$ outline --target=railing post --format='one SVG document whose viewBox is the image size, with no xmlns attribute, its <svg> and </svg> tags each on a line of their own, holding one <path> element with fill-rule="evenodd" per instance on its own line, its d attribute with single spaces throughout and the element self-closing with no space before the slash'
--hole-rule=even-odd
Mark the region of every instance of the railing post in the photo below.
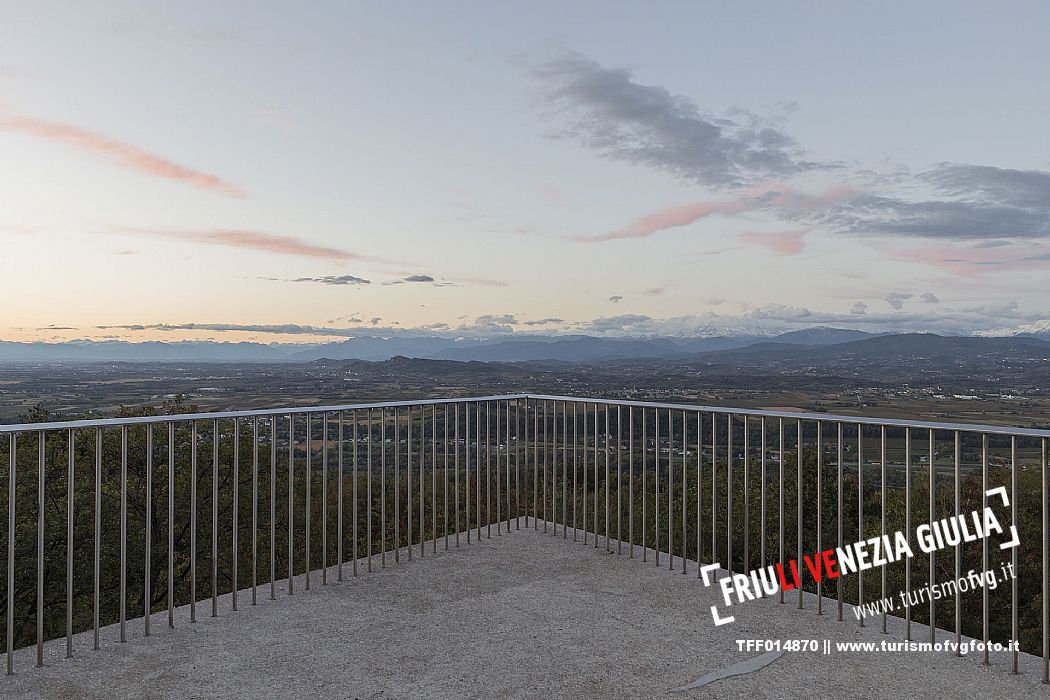
<svg viewBox="0 0 1050 700">
<path fill-rule="evenodd" d="M 568 507 L 568 496 L 567 455 L 568 417 L 567 402 L 562 402 L 562 428 L 561 435 L 562 439 L 561 443 L 562 451 L 562 529 L 563 539 L 567 539 Z M 573 494 L 575 499 L 575 483 L 574 485 Z"/>
<path fill-rule="evenodd" d="M 928 522 L 936 522 L 936 467 L 935 432 L 931 429 L 929 433 L 929 512 Z M 932 595 L 929 602 L 929 614 L 930 642 L 934 643 L 936 639 L 936 613 L 935 602 Z M 929 557 L 929 583 L 931 590 L 936 583 L 935 551 L 931 550 Z"/>
<path fill-rule="evenodd" d="M 697 411 L 696 416 L 697 442 L 697 471 L 696 482 L 697 486 L 696 513 L 696 537 L 697 579 L 702 578 L 701 567 L 704 561 L 703 554 L 702 512 L 703 494 L 703 486 L 702 469 L 703 462 L 702 457 L 703 449 L 702 426 L 702 412 Z"/>
<path fill-rule="evenodd" d="M 233 431 L 232 482 L 232 527 L 231 550 L 231 572 L 232 586 L 231 605 L 233 610 L 237 611 L 238 571 L 239 556 L 238 543 L 239 517 L 239 462 L 240 452 L 239 448 L 241 435 L 240 430 L 240 418 L 235 418 L 233 422 Z"/>
<path fill-rule="evenodd" d="M 151 592 L 151 556 L 152 534 L 152 503 L 153 441 L 153 425 L 149 423 L 146 427 L 147 444 L 146 449 L 146 485 L 144 555 L 144 593 L 143 597 L 144 617 L 144 636 L 150 636 Z M 69 587 L 72 588 L 72 563 L 70 560 L 68 574 Z M 72 517 L 70 517 L 69 530 L 70 549 L 72 549 Z M 67 643 L 68 656 L 72 656 L 71 639 Z M 70 480 L 72 483 L 73 468 L 71 457 L 70 470 Z M 72 507 L 72 493 L 68 504 Z M 68 625 L 71 629 L 71 615 Z M 70 595 L 69 604 L 73 601 Z"/>
<path fill-rule="evenodd" d="M 8 675 L 13 674 L 14 619 L 15 580 L 14 572 L 15 564 L 15 534 L 16 510 L 17 433 L 11 433 L 9 438 L 8 507 L 7 540 L 6 622 L 6 671 Z M 96 526 L 95 537 L 97 543 L 99 530 Z"/>
<path fill-rule="evenodd" d="M 843 464 L 844 460 L 843 427 L 842 423 L 838 421 L 837 426 L 837 487 L 836 491 L 837 499 L 837 545 L 840 550 L 843 546 L 843 509 L 844 505 L 843 490 Z M 836 578 L 837 598 L 837 621 L 843 621 L 843 607 L 844 589 L 842 577 Z"/>
<path fill-rule="evenodd" d="M 75 470 L 75 430 L 69 430 L 67 434 L 68 463 L 67 480 L 67 509 L 66 586 L 66 658 L 71 658 L 73 654 L 72 636 L 73 632 L 73 559 L 74 537 L 74 492 Z M 146 525 L 147 529 L 146 546 L 146 598 L 148 602 L 149 570 L 149 502 L 147 499 L 147 514 Z M 152 447 L 152 426 L 147 426 L 148 434 L 148 452 Z M 148 636 L 148 603 L 147 601 L 146 633 Z M 152 464 L 152 457 L 150 453 L 149 458 L 150 468 Z"/>
<path fill-rule="evenodd" d="M 121 465 L 120 488 L 120 575 L 119 608 L 120 642 L 126 643 L 127 556 L 127 523 L 128 451 L 128 426 L 121 426 Z M 38 662 L 42 664 L 42 625 L 39 634 Z M 41 434 L 41 450 L 44 450 L 43 434 Z M 41 518 L 43 510 L 43 500 L 41 500 Z M 43 588 L 40 592 L 41 602 L 43 597 Z M 43 472 L 43 455 L 40 468 Z M 42 616 L 42 601 L 39 609 Z M 41 538 L 41 556 L 43 541 Z M 41 531 L 43 526 L 41 519 Z"/>
<path fill-rule="evenodd" d="M 726 472 L 727 476 L 726 483 L 726 493 L 727 515 L 726 519 L 727 549 L 727 562 L 726 569 L 730 572 L 734 572 L 733 557 L 733 527 L 734 523 L 733 514 L 733 425 L 733 414 L 729 412 L 726 416 L 727 437 L 726 446 Z"/>
<path fill-rule="evenodd" d="M 797 562 L 803 562 L 803 542 L 804 538 L 803 527 L 803 421 L 798 419 L 797 424 L 796 457 L 797 479 L 796 489 L 797 505 Z M 798 592 L 798 609 L 803 609 L 804 592 L 803 587 L 799 585 Z"/>
<path fill-rule="evenodd" d="M 859 423 L 857 427 L 858 433 L 857 443 L 858 477 L 858 539 L 865 539 L 864 532 L 863 467 L 863 462 L 864 458 L 863 447 L 863 426 Z M 858 572 L 858 606 L 862 606 L 864 601 L 864 579 L 863 570 Z M 859 619 L 859 626 L 865 627 L 863 614 Z"/>
<path fill-rule="evenodd" d="M 779 487 L 778 491 L 779 501 L 779 562 L 785 562 L 785 494 L 784 489 L 785 467 L 785 439 L 783 418 L 780 417 L 778 426 L 779 430 Z M 779 589 L 779 603 L 784 605 L 784 591 L 782 585 Z M 840 524 L 841 529 L 841 506 L 839 510 Z"/>
<path fill-rule="evenodd" d="M 654 409 L 654 523 L 654 562 L 656 566 L 660 566 L 660 532 L 661 528 L 660 505 L 661 501 L 660 494 L 660 409 Z"/>
<path fill-rule="evenodd" d="M 169 628 L 174 628 L 174 485 L 175 463 L 175 422 L 167 422 L 168 441 L 167 454 L 168 461 L 167 490 L 168 520 L 167 524 L 168 546 L 167 593 L 168 621 Z M 98 568 L 99 556 L 99 494 L 96 490 L 95 514 L 95 587 L 94 592 L 95 648 L 98 649 L 98 608 L 99 574 Z M 100 489 L 101 473 L 101 429 L 97 429 L 96 442 L 96 488 Z"/>
<path fill-rule="evenodd" d="M 767 493 L 766 452 L 766 420 L 764 415 L 761 419 L 760 446 L 760 467 L 761 473 L 760 482 L 761 486 L 760 503 L 760 552 L 761 566 L 767 566 L 766 547 Z"/>
<path fill-rule="evenodd" d="M 289 413 L 288 420 L 288 459 L 287 476 L 288 486 L 287 547 L 288 551 L 287 574 L 287 591 L 289 595 L 294 595 L 294 485 L 295 481 L 294 464 L 294 451 L 295 437 L 293 416 Z"/>
<path fill-rule="evenodd" d="M 257 415 L 253 418 L 252 431 L 253 443 L 252 454 L 252 516 L 251 521 L 252 525 L 251 566 L 252 594 L 252 606 L 257 605 L 257 567 L 258 545 L 257 539 L 258 535 L 258 492 L 259 444 L 259 423 Z"/>
<path fill-rule="evenodd" d="M 823 469 L 823 421 L 817 420 L 816 425 L 816 473 L 817 503 L 816 552 L 823 552 L 822 534 Z M 817 615 L 823 615 L 823 575 L 817 582 Z"/>
</svg>

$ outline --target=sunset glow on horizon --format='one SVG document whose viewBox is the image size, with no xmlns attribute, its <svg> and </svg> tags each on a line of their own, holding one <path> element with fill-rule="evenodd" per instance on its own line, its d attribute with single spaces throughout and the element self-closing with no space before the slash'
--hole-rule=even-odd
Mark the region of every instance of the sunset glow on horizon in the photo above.
<svg viewBox="0 0 1050 700">
<path fill-rule="evenodd" d="M 0 341 L 58 341 L 79 339 L 333 342 L 357 335 L 436 334 L 472 337 L 540 333 L 640 336 L 765 332 L 828 324 L 871 331 L 1016 332 L 1050 322 L 1050 158 L 1043 143 L 1050 98 L 1050 51 L 1044 41 L 1050 6 L 1020 0 L 999 5 L 940 2 L 863 7 L 762 5 L 758 24 L 755 7 L 581 3 L 392 6 L 384 3 L 170 5 L 8 3 L 0 33 L 0 287 L 4 296 Z"/>
</svg>

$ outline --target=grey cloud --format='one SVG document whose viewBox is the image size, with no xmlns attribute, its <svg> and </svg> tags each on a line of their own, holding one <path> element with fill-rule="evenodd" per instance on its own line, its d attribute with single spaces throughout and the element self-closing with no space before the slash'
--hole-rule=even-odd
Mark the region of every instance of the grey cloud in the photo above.
<svg viewBox="0 0 1050 700">
<path fill-rule="evenodd" d="M 600 317 L 580 325 L 583 329 L 599 333 L 616 332 L 636 330 L 642 332 L 647 332 L 646 324 L 653 320 L 651 316 L 634 314 L 625 314 L 609 317 Z"/>
<path fill-rule="evenodd" d="M 1023 208 L 1004 203 L 962 200 L 937 200 L 915 201 L 869 194 L 861 194 L 817 213 L 805 216 L 807 220 L 847 233 L 957 239 L 1006 238 L 1036 238 L 1050 235 L 1050 219 L 1045 210 Z"/>
<path fill-rule="evenodd" d="M 308 282 L 329 285 L 356 285 L 371 284 L 370 280 L 350 275 L 341 275 L 339 276 L 307 277 L 294 278 L 288 281 L 297 282 Z"/>
<path fill-rule="evenodd" d="M 549 135 L 576 140 L 605 158 L 639 164 L 667 172 L 681 179 L 709 186 L 729 186 L 789 175 L 820 167 L 803 159 L 792 138 L 778 129 L 747 119 L 745 123 L 703 114 L 692 101 L 658 86 L 643 85 L 633 81 L 630 71 L 605 67 L 580 54 L 567 53 L 535 71 L 545 83 L 545 97 L 555 117 L 563 121 L 564 126 Z"/>
<path fill-rule="evenodd" d="M 352 329 L 340 328 L 331 328 L 290 324 L 244 324 L 198 323 L 168 324 L 141 324 L 103 325 L 94 327 L 100 330 L 159 331 L 163 332 L 182 331 L 243 332 L 274 334 L 293 334 L 343 336 L 351 334 Z"/>
<path fill-rule="evenodd" d="M 824 325 L 892 332 L 934 332 L 965 335 L 1047 321 L 1045 311 L 1024 310 L 1017 301 L 1010 301 L 955 307 L 943 305 L 918 307 L 918 312 L 888 310 L 883 313 L 874 313 L 862 302 L 857 302 L 850 309 L 834 313 L 778 304 L 761 306 L 741 314 L 725 315 L 710 312 L 665 318 L 654 318 L 646 315 L 626 314 L 568 323 L 555 319 L 544 319 L 567 324 L 563 332 L 572 333 L 584 332 L 617 337 L 642 337 L 663 336 L 686 337 L 727 335 L 743 333 L 769 335 L 788 330 Z M 134 324 L 95 326 L 97 330 L 246 332 L 282 335 L 316 335 L 348 338 L 364 334 L 403 335 L 467 335 L 478 337 L 515 333 L 515 326 L 532 325 L 529 321 L 520 321 L 512 314 L 479 316 L 472 325 L 450 326 L 440 323 L 417 327 L 402 327 L 392 322 L 380 327 L 381 317 L 373 317 L 368 326 L 334 328 L 285 324 L 263 325 L 209 323 L 205 324 Z M 865 314 L 854 313 L 859 304 L 864 304 Z"/>
<path fill-rule="evenodd" d="M 910 200 L 892 196 L 860 194 L 813 213 L 803 213 L 794 217 L 847 233 L 955 239 L 990 239 L 981 245 L 995 247 L 1010 244 L 1002 239 L 1050 237 L 1050 171 L 1023 171 L 965 164 L 942 164 L 913 178 L 914 182 L 926 185 L 944 195 L 943 199 Z"/>
<path fill-rule="evenodd" d="M 901 310 L 906 300 L 913 298 L 914 295 L 909 293 L 891 292 L 884 297 L 884 300 L 893 308 L 897 310 Z"/>
<path fill-rule="evenodd" d="M 1044 209 L 1050 206 L 1050 172 L 1038 171 L 1026 171 L 977 165 L 944 163 L 918 177 L 948 195 L 975 201 L 993 202 L 1021 208 Z"/>
<path fill-rule="evenodd" d="M 809 171 L 841 167 L 837 163 L 808 161 L 794 140 L 771 120 L 741 109 L 730 110 L 730 118 L 711 116 L 693 102 L 662 87 L 637 83 L 628 70 L 608 68 L 580 54 L 566 53 L 535 71 L 544 84 L 544 99 L 557 126 L 548 135 L 575 141 L 602 156 L 667 172 L 681 179 L 713 187 L 727 187 L 788 178 Z M 853 182 L 888 190 L 865 192 L 800 210 L 770 204 L 767 210 L 785 221 L 802 222 L 840 233 L 959 240 L 1050 238 L 1050 172 L 967 164 L 942 163 L 916 174 L 904 169 L 882 173 L 859 169 L 845 176 Z M 926 192 L 926 196 L 908 197 L 895 193 L 902 188 Z"/>
<path fill-rule="evenodd" d="M 804 307 L 793 307 L 784 305 L 774 304 L 757 308 L 751 311 L 747 316 L 757 319 L 798 320 L 808 319 L 813 316 L 813 312 L 809 309 Z"/>
<path fill-rule="evenodd" d="M 512 333 L 518 321 L 515 315 L 510 314 L 494 315 L 487 314 L 476 317 L 473 325 L 463 324 L 459 327 L 459 330 L 484 332 L 489 333 Z"/>
<path fill-rule="evenodd" d="M 862 301 L 856 301 L 852 306 L 849 313 L 856 315 L 862 315 L 866 314 L 868 309 L 868 305 Z"/>
<path fill-rule="evenodd" d="M 613 295 L 608 298 L 608 301 L 613 303 L 617 303 L 623 300 L 623 296 L 619 295 Z"/>
<path fill-rule="evenodd" d="M 440 282 L 430 275 L 424 274 L 415 274 L 398 279 L 388 281 L 383 283 L 385 285 L 396 285 L 410 283 L 419 283 L 432 284 L 435 286 L 452 286 L 451 282 Z"/>
<path fill-rule="evenodd" d="M 524 321 L 523 320 L 522 325 L 529 326 L 544 325 L 556 323 L 564 323 L 564 320 L 560 318 L 550 317 L 548 318 L 537 319 Z"/>
<path fill-rule="evenodd" d="M 920 298 L 924 303 L 931 304 L 936 304 L 941 302 L 937 295 L 931 292 L 926 292 L 921 295 Z"/>
</svg>

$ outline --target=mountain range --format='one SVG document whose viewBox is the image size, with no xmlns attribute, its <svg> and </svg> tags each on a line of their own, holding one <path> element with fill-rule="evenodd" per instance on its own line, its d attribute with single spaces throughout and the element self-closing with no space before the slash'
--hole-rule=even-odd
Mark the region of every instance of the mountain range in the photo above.
<svg viewBox="0 0 1050 700">
<path fill-rule="evenodd" d="M 1050 332 L 1010 337 L 944 336 L 933 334 L 875 334 L 849 329 L 814 327 L 770 337 L 747 335 L 690 338 L 668 337 L 622 339 L 580 335 L 482 339 L 439 336 L 362 336 L 320 345 L 241 343 L 207 341 L 141 342 L 80 340 L 62 343 L 0 341 L 0 362 L 309 362 L 321 360 L 349 360 L 382 361 L 397 357 L 468 362 L 535 362 L 588 363 L 656 359 L 701 359 L 711 362 L 745 363 L 784 360 L 869 358 L 884 361 L 894 358 L 925 357 L 946 361 L 962 356 L 975 357 L 983 353 L 1039 355 L 1050 352 Z"/>
</svg>

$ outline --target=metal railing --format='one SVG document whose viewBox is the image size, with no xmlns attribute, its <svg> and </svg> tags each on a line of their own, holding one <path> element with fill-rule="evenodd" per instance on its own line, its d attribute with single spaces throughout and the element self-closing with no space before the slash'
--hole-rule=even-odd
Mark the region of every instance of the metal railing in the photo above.
<svg viewBox="0 0 1050 700">
<path fill-rule="evenodd" d="M 35 643 L 39 666 L 48 640 L 65 638 L 65 655 L 74 655 L 73 634 L 93 629 L 93 647 L 101 645 L 100 627 L 118 622 L 120 643 L 126 641 L 128 618 L 143 617 L 142 634 L 151 635 L 150 616 L 167 612 L 167 625 L 176 625 L 176 608 L 188 604 L 190 623 L 210 597 L 210 615 L 218 616 L 220 594 L 237 610 L 240 593 L 259 605 L 259 590 L 293 595 L 296 575 L 307 590 L 318 571 L 321 584 L 395 563 L 531 527 L 646 561 L 687 573 L 687 562 L 714 563 L 738 573 L 902 530 L 912 542 L 913 525 L 988 507 L 988 489 L 1003 485 L 1009 492 L 1010 524 L 1019 530 L 1021 545 L 1009 550 L 1010 590 L 970 592 L 868 617 L 887 630 L 887 616 L 901 615 L 910 640 L 913 620 L 929 625 L 932 642 L 938 628 L 985 641 L 983 661 L 989 664 L 988 641 L 1020 640 L 1012 652 L 1012 670 L 1017 673 L 1020 650 L 1043 656 L 1043 683 L 1050 681 L 1048 583 L 1047 443 L 1050 431 L 822 414 L 519 394 L 504 396 L 0 425 L 0 464 L 7 464 L 5 599 L 7 673 L 13 672 L 13 650 Z M 989 559 L 1000 539 L 988 537 L 976 543 L 958 541 L 951 559 L 930 554 L 902 560 L 835 580 L 836 617 L 844 621 L 844 605 L 865 606 L 874 588 L 879 598 L 1007 564 Z M 824 614 L 823 579 L 800 586 L 793 602 L 804 607 L 804 593 L 816 594 L 816 614 Z"/>
</svg>

